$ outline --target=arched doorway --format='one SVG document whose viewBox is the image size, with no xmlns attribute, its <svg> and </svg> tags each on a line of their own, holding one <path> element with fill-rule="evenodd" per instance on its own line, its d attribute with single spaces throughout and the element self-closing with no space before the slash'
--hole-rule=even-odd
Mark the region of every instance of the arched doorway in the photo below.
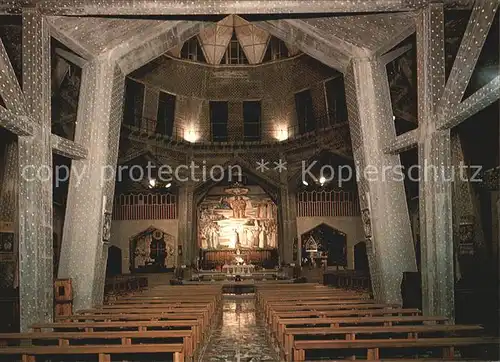
<svg viewBox="0 0 500 362">
<path fill-rule="evenodd" d="M 306 264 L 312 264 L 317 266 L 325 264 L 329 266 L 338 266 L 347 267 L 347 242 L 346 234 L 326 224 L 323 223 L 301 235 L 302 257 Z"/>
<path fill-rule="evenodd" d="M 117 275 L 121 274 L 122 268 L 122 253 L 121 249 L 115 246 L 110 246 L 108 250 L 108 255 L 106 271 L 106 276 L 108 277 Z"/>
<path fill-rule="evenodd" d="M 150 227 L 130 238 L 130 267 L 131 272 L 138 272 L 142 273 L 153 272 L 164 272 L 172 270 L 175 266 L 175 244 L 174 237 L 164 231 L 154 227 Z"/>
<path fill-rule="evenodd" d="M 369 273 L 369 264 L 367 255 L 366 244 L 363 240 L 362 242 L 357 243 L 354 247 L 354 269 L 357 271 L 363 272 L 367 274 Z"/>
</svg>

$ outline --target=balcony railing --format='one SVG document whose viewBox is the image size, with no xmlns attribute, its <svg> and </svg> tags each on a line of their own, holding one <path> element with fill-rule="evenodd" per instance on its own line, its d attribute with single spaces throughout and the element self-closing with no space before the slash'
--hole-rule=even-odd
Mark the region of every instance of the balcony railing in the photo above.
<svg viewBox="0 0 500 362">
<path fill-rule="evenodd" d="M 297 217 L 320 217 L 343 216 L 360 216 L 360 210 L 359 201 L 355 193 L 343 191 L 305 191 L 297 194 Z"/>
<path fill-rule="evenodd" d="M 129 122 L 123 125 L 136 134 L 153 139 L 163 139 L 178 143 L 209 144 L 232 143 L 232 141 L 228 141 L 229 135 L 218 139 L 213 137 L 209 140 L 202 137 L 208 136 L 201 133 L 201 131 L 190 127 L 185 127 L 177 125 L 173 126 L 171 134 L 157 131 L 157 120 L 139 116 L 134 117 L 134 125 Z M 233 143 L 247 143 L 251 144 L 258 143 L 274 143 L 293 140 L 303 136 L 317 133 L 325 130 L 331 128 L 346 124 L 348 120 L 343 120 L 337 119 L 333 114 L 327 114 L 315 117 L 306 127 L 297 125 L 285 127 L 282 129 L 276 128 L 271 136 L 272 140 L 263 140 L 246 138 L 241 134 L 242 139 Z"/>
<path fill-rule="evenodd" d="M 304 126 L 296 125 L 288 127 L 288 139 L 294 139 L 302 136 L 308 134 L 313 134 L 317 132 L 343 124 L 347 124 L 347 119 L 344 120 L 340 119 L 334 114 L 328 113 L 320 116 L 316 116 L 305 125 Z"/>
<path fill-rule="evenodd" d="M 114 220 L 154 220 L 177 219 L 177 201 L 175 195 L 167 194 L 123 194 L 116 197 L 114 205 L 114 209 L 113 216 Z"/>
</svg>

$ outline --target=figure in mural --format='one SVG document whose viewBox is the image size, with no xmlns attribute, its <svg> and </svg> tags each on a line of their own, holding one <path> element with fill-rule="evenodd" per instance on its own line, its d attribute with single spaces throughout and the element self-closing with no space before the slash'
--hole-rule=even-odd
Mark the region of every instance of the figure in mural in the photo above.
<svg viewBox="0 0 500 362">
<path fill-rule="evenodd" d="M 209 228 L 208 237 L 208 248 L 212 249 L 217 247 L 219 243 L 218 239 L 219 235 L 219 227 L 217 223 L 215 222 L 211 222 L 208 227 Z"/>
<path fill-rule="evenodd" d="M 242 219 L 246 217 L 246 205 L 247 203 L 245 199 L 241 196 L 234 196 L 236 197 L 230 199 L 229 201 L 232 209 L 233 209 L 233 217 L 238 219 Z"/>
<path fill-rule="evenodd" d="M 254 247 L 258 248 L 259 246 L 259 237 L 260 231 L 259 222 L 258 220 L 254 220 L 254 226 L 251 232 L 252 232 L 252 243 Z"/>
<path fill-rule="evenodd" d="M 231 187 L 229 191 L 230 196 L 222 196 L 218 195 L 208 196 L 203 200 L 200 206 L 198 229 L 198 241 L 201 249 L 233 249 L 237 247 L 244 248 L 276 248 L 277 238 L 275 205 L 271 199 L 262 196 L 264 191 L 257 191 L 255 197 L 241 191 L 243 187 Z"/>
</svg>

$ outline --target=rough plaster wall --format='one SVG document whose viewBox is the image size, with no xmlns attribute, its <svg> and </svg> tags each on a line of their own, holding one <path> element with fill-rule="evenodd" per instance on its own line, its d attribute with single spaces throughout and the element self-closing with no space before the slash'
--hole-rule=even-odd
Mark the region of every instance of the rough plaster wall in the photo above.
<svg viewBox="0 0 500 362">
<path fill-rule="evenodd" d="M 113 220 L 111 230 L 111 237 L 110 244 L 121 249 L 122 261 L 122 273 L 126 274 L 130 273 L 129 267 L 130 265 L 130 238 L 139 233 L 145 230 L 151 226 L 160 229 L 173 236 L 175 240 L 175 250 L 177 250 L 178 232 L 178 220 L 128 220 L 124 221 L 118 220 Z"/>
<path fill-rule="evenodd" d="M 297 234 L 300 243 L 301 235 L 309 231 L 319 225 L 324 223 L 346 234 L 347 242 L 347 255 L 348 269 L 354 269 L 354 246 L 361 241 L 365 241 L 364 231 L 363 229 L 361 217 L 297 217 Z"/>
<path fill-rule="evenodd" d="M 320 117 L 326 113 L 324 93 L 324 81 L 339 73 L 307 56 L 303 55 L 295 58 L 257 66 L 244 67 L 240 66 L 211 66 L 162 57 L 133 73 L 131 77 L 145 83 L 147 88 L 159 89 L 177 96 L 176 111 L 176 126 L 183 128 L 195 128 L 202 139 L 208 140 L 210 127 L 208 101 L 213 100 L 229 101 L 230 123 L 230 139 L 235 140 L 242 138 L 242 112 L 236 111 L 244 100 L 262 100 L 262 135 L 264 140 L 274 139 L 277 130 L 296 125 L 294 93 L 306 89 L 312 89 L 316 116 Z M 156 108 L 156 104 L 145 103 L 145 115 L 154 113 L 149 107 Z"/>
</svg>

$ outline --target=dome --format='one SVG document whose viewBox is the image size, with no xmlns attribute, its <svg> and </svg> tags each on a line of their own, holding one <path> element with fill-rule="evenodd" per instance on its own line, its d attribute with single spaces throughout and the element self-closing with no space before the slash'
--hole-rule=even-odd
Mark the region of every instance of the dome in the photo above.
<svg viewBox="0 0 500 362">
<path fill-rule="evenodd" d="M 299 50 L 272 36 L 266 31 L 237 15 L 229 15 L 212 26 L 206 28 L 198 35 L 190 39 L 180 46 L 170 50 L 167 54 L 173 57 L 206 63 L 214 65 L 225 64 L 258 64 L 266 62 L 294 56 L 300 54 Z"/>
</svg>

